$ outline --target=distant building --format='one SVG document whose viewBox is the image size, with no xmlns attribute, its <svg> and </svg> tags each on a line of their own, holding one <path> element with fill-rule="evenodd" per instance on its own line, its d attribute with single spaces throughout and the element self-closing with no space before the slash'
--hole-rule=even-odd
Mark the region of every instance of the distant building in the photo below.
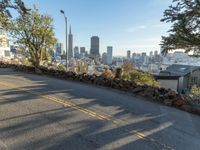
<svg viewBox="0 0 200 150">
<path fill-rule="evenodd" d="M 132 57 L 133 59 L 138 55 L 136 53 L 132 53 Z"/>
<path fill-rule="evenodd" d="M 153 55 L 153 51 L 150 52 L 150 57 L 154 56 Z"/>
<path fill-rule="evenodd" d="M 136 57 L 141 57 L 141 54 L 139 53 L 135 54 L 138 56 Z"/>
<path fill-rule="evenodd" d="M 127 59 L 130 59 L 131 57 L 131 51 L 129 49 L 127 52 Z"/>
<path fill-rule="evenodd" d="M 68 37 L 68 58 L 70 61 L 73 57 L 73 36 L 71 30 L 71 25 L 70 27 L 70 31 Z"/>
<path fill-rule="evenodd" d="M 86 48 L 84 47 L 80 47 L 80 58 L 85 58 L 86 56 Z"/>
<path fill-rule="evenodd" d="M 112 46 L 108 46 L 107 49 L 107 63 L 108 65 L 112 65 L 113 59 L 113 47 Z"/>
<path fill-rule="evenodd" d="M 200 67 L 198 66 L 180 65 L 175 64 L 170 66 L 164 71 L 161 71 L 159 76 L 156 77 L 159 82 L 160 82 L 161 86 L 161 87 L 168 88 L 172 89 L 180 93 L 184 93 L 191 90 L 192 86 L 197 85 L 195 86 L 200 86 Z"/>
<path fill-rule="evenodd" d="M 80 47 L 80 54 L 82 54 L 86 52 L 86 48 L 84 47 Z"/>
<path fill-rule="evenodd" d="M 10 58 L 11 55 L 10 50 L 9 43 L 9 39 L 7 34 L 1 27 L 0 30 L 0 58 Z"/>
<path fill-rule="evenodd" d="M 92 37 L 91 38 L 91 46 L 90 53 L 91 57 L 96 58 L 100 57 L 99 56 L 99 50 L 100 46 L 99 41 L 100 41 L 98 36 L 94 36 Z"/>
<path fill-rule="evenodd" d="M 75 58 L 79 58 L 79 47 L 77 46 L 75 47 L 74 48 L 74 56 Z"/>
<path fill-rule="evenodd" d="M 64 50 L 64 46 L 63 43 L 57 43 L 56 46 L 56 54 L 58 55 L 62 55 Z"/>
<path fill-rule="evenodd" d="M 105 65 L 107 65 L 107 53 L 104 52 L 102 55 L 102 63 Z"/>
<path fill-rule="evenodd" d="M 143 52 L 142 54 L 142 58 L 143 57 L 147 56 L 146 52 Z"/>
<path fill-rule="evenodd" d="M 158 56 L 158 51 L 154 51 L 154 56 Z"/>
</svg>

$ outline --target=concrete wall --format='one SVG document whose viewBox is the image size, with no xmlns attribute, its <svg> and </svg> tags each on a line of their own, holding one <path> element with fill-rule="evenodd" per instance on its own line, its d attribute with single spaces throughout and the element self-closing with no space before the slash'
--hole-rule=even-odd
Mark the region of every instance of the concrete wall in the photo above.
<svg viewBox="0 0 200 150">
<path fill-rule="evenodd" d="M 159 79 L 158 82 L 160 83 L 160 87 L 166 88 L 167 89 L 171 89 L 175 91 L 179 90 L 177 89 L 178 85 L 178 80 L 163 79 Z"/>
</svg>

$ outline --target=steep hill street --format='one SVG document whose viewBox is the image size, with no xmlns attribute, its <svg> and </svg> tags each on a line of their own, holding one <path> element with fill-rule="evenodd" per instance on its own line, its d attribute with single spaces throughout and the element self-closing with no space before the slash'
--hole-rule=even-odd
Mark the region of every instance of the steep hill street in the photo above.
<svg viewBox="0 0 200 150">
<path fill-rule="evenodd" d="M 142 98 L 136 96 L 132 96 L 124 92 L 73 82 L 65 81 L 40 75 L 35 75 L 16 72 L 10 69 L 0 69 L 0 150 L 16 150 L 27 149 L 36 150 L 34 149 L 43 150 L 49 149 L 64 150 L 93 150 L 95 149 L 108 150 L 112 149 L 121 150 L 157 150 L 165 149 L 188 150 L 200 150 L 200 117 L 192 114 L 158 104 L 147 101 Z"/>
</svg>

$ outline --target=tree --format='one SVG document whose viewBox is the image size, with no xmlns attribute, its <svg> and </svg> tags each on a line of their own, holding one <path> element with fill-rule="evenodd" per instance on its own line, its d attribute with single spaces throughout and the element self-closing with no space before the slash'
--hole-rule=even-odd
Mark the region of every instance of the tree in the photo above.
<svg viewBox="0 0 200 150">
<path fill-rule="evenodd" d="M 11 31 L 11 35 L 16 39 L 16 43 L 18 44 L 26 50 L 29 56 L 29 61 L 36 67 L 40 66 L 41 61 L 47 60 L 49 55 L 46 54 L 53 49 L 56 42 L 56 39 L 53 30 L 53 26 L 52 24 L 53 20 L 50 16 L 46 15 L 40 14 L 38 10 L 34 7 L 29 13 L 31 14 L 25 14 L 21 15 L 17 18 L 12 21 L 9 26 L 9 30 Z"/>
<path fill-rule="evenodd" d="M 199 55 L 200 53 L 200 0 L 173 0 L 172 4 L 168 9 L 164 11 L 164 18 L 160 21 L 168 23 L 172 23 L 172 25 L 169 31 L 169 35 L 167 36 L 163 36 L 162 39 L 161 43 L 162 53 L 164 54 L 168 53 L 168 51 L 176 49 L 184 49 L 186 53 L 187 52 L 194 52 L 194 55 Z"/>
<path fill-rule="evenodd" d="M 12 16 L 9 10 L 10 9 L 14 9 L 18 11 L 21 15 L 28 14 L 28 13 L 30 10 L 31 9 L 27 9 L 23 2 L 24 1 L 18 0 L 0 0 L 0 25 L 5 29 L 7 29 L 9 22 L 9 20 Z"/>
</svg>

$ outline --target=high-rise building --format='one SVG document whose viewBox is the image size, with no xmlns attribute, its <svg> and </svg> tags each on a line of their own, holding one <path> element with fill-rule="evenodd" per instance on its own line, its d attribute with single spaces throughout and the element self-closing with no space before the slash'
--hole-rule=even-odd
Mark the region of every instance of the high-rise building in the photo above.
<svg viewBox="0 0 200 150">
<path fill-rule="evenodd" d="M 100 41 L 98 36 L 92 36 L 91 39 L 91 46 L 90 53 L 91 57 L 96 58 L 100 57 L 99 56 L 99 48 L 100 46 L 99 41 Z"/>
<path fill-rule="evenodd" d="M 113 60 L 112 62 L 113 56 L 113 47 L 112 46 L 108 46 L 107 49 L 107 63 L 108 65 L 112 65 L 112 64 Z"/>
<path fill-rule="evenodd" d="M 156 51 L 158 50 L 154 51 L 154 56 L 157 56 L 158 55 L 158 51 Z"/>
<path fill-rule="evenodd" d="M 71 30 L 71 25 L 70 27 L 70 31 L 68 37 L 68 58 L 70 61 L 73 57 L 73 36 Z"/>
<path fill-rule="evenodd" d="M 77 46 L 75 47 L 74 48 L 74 56 L 75 58 L 79 58 L 79 47 Z"/>
<path fill-rule="evenodd" d="M 85 58 L 86 54 L 86 48 L 84 47 L 80 47 L 80 58 Z"/>
<path fill-rule="evenodd" d="M 131 51 L 129 49 L 127 52 L 127 59 L 130 59 L 131 57 Z"/>
<path fill-rule="evenodd" d="M 105 66 L 107 63 L 107 53 L 104 52 L 102 55 L 102 62 Z"/>
<path fill-rule="evenodd" d="M 143 52 L 142 55 L 142 57 L 146 57 L 147 56 L 146 52 Z"/>
<path fill-rule="evenodd" d="M 132 57 L 133 59 L 138 55 L 136 53 L 132 53 Z"/>
<path fill-rule="evenodd" d="M 56 54 L 58 55 L 62 55 L 64 50 L 64 46 L 63 43 L 57 43 L 56 46 Z"/>
<path fill-rule="evenodd" d="M 80 54 L 82 54 L 86 52 L 86 48 L 84 47 L 80 47 Z"/>
<path fill-rule="evenodd" d="M 153 51 L 150 51 L 150 57 L 154 56 L 153 55 Z"/>
</svg>

